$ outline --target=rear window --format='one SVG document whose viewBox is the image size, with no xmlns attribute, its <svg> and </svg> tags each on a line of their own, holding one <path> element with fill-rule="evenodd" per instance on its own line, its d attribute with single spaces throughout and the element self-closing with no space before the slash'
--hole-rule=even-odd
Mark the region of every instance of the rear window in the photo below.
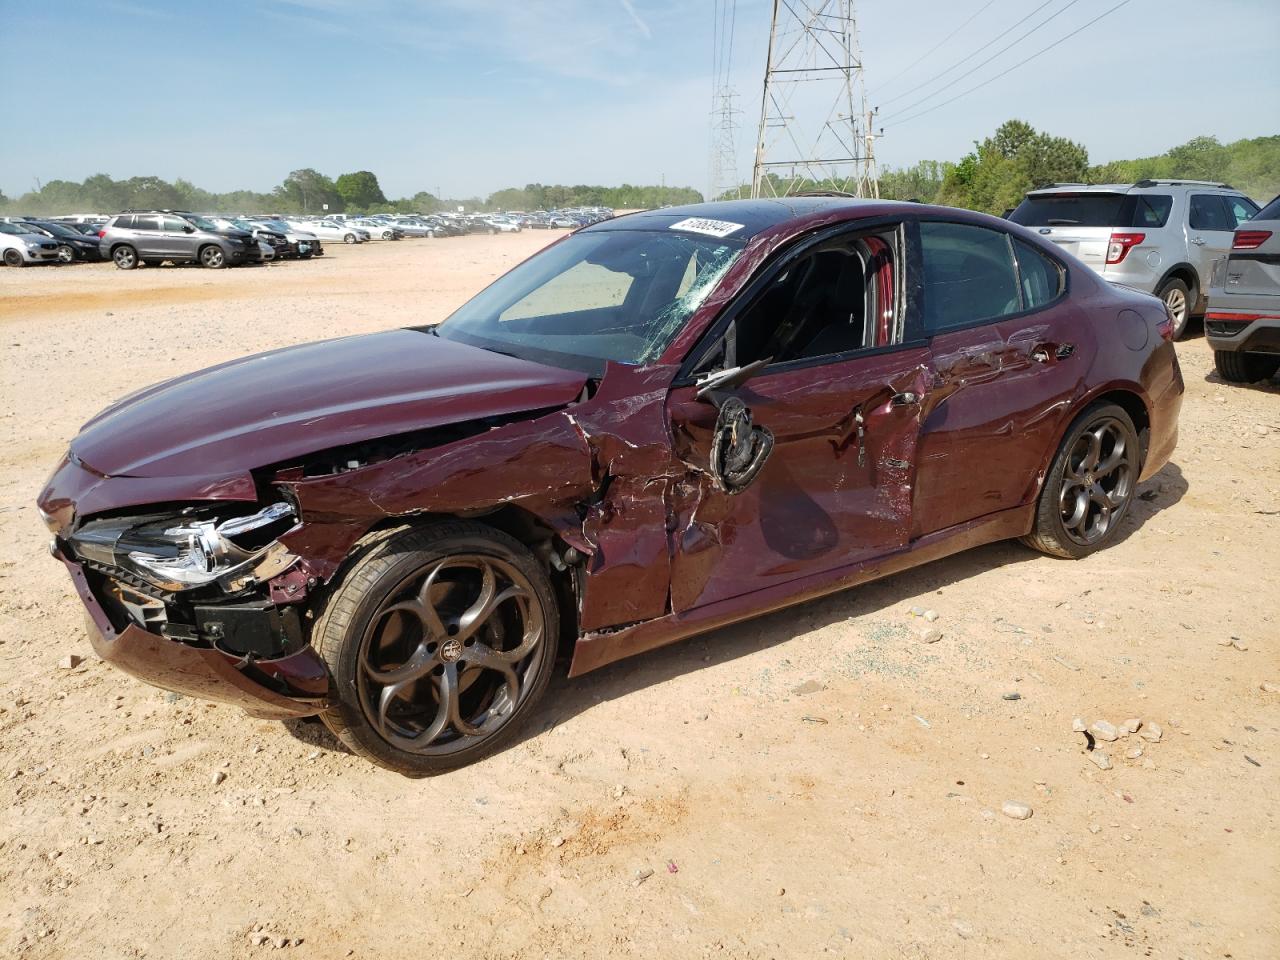
<svg viewBox="0 0 1280 960">
<path fill-rule="evenodd" d="M 1280 220 L 1280 196 L 1277 196 L 1252 218 L 1255 220 Z"/>
<path fill-rule="evenodd" d="M 1060 193 L 1027 196 L 1008 218 L 1012 221 L 1027 226 L 1140 227 L 1153 228 L 1166 226 L 1172 207 L 1172 195 L 1152 194 L 1126 194 L 1097 192 Z"/>
</svg>

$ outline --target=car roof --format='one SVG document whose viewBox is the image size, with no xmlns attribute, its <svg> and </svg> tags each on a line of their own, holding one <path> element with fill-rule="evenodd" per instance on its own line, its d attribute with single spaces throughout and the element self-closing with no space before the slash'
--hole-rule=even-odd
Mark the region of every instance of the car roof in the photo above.
<svg viewBox="0 0 1280 960">
<path fill-rule="evenodd" d="M 1065 183 L 1049 184 L 1027 192 L 1027 197 L 1079 193 L 1138 193 L 1150 191 L 1165 192 L 1175 188 L 1181 188 L 1238 193 L 1236 189 L 1225 183 L 1212 181 L 1162 179 L 1158 180 L 1147 179 L 1131 183 L 1087 184 L 1075 183 Z"/>
<path fill-rule="evenodd" d="M 602 221 L 584 228 L 583 232 L 617 230 L 665 230 L 685 219 L 705 219 L 740 225 L 730 235 L 733 239 L 744 240 L 783 224 L 806 222 L 825 215 L 837 220 L 850 220 L 882 214 L 897 212 L 918 214 L 924 207 L 916 203 L 824 196 L 795 196 L 773 199 L 755 199 L 718 201 L 661 208 L 627 214 Z"/>
</svg>

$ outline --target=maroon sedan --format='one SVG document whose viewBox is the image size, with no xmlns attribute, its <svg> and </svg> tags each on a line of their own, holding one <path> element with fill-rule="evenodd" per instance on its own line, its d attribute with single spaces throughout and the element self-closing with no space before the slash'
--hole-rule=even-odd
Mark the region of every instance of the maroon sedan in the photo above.
<svg viewBox="0 0 1280 960">
<path fill-rule="evenodd" d="M 985 543 L 1013 537 L 1056 557 L 1081 558 L 1113 540 L 1139 482 L 1162 468 L 1174 450 L 1183 386 L 1164 306 L 1155 298 L 1113 285 L 1024 228 L 980 214 L 916 204 L 800 198 L 711 204 L 633 214 L 579 230 L 510 271 L 437 327 L 413 327 L 289 348 L 217 366 L 139 391 L 85 424 L 38 501 L 86 609 L 95 650 L 127 672 L 160 686 L 279 718 L 319 715 L 350 749 L 388 767 L 416 776 L 452 769 L 494 751 L 534 709 L 563 650 L 571 674 Z"/>
</svg>

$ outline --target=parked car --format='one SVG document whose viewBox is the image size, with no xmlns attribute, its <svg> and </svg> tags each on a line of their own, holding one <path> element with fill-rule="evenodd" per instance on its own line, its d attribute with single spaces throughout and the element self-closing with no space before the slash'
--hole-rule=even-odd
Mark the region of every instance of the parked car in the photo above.
<svg viewBox="0 0 1280 960">
<path fill-rule="evenodd" d="M 0 258 L 7 267 L 23 267 L 30 263 L 55 262 L 59 259 L 58 243 L 44 233 L 33 233 L 27 228 L 18 224 L 0 221 Z"/>
<path fill-rule="evenodd" d="M 78 261 L 96 261 L 102 259 L 96 234 L 91 238 L 65 224 L 43 220 L 26 220 L 21 224 L 32 232 L 44 235 L 57 243 L 58 258 L 60 262 L 67 263 Z"/>
<path fill-rule="evenodd" d="M 1205 323 L 1206 340 L 1214 351 L 1215 367 L 1225 380 L 1238 383 L 1255 382 L 1275 377 L 1280 370 L 1280 197 L 1276 197 L 1253 218 L 1237 228 L 1229 255 L 1214 264 Z"/>
<path fill-rule="evenodd" d="M 262 224 L 235 218 L 230 218 L 218 215 L 206 214 L 202 216 L 217 227 L 220 232 L 231 233 L 250 233 L 259 243 L 259 249 L 265 252 L 270 250 L 271 256 L 262 258 L 264 262 L 291 255 L 293 252 L 285 234 L 271 229 Z"/>
<path fill-rule="evenodd" d="M 297 224 L 301 229 L 314 234 L 323 240 L 335 240 L 350 244 L 362 242 L 364 238 L 359 230 L 332 219 L 302 221 Z"/>
<path fill-rule="evenodd" d="M 703 204 L 633 214 L 585 228 L 520 264 L 436 326 L 398 329 L 281 349 L 154 385 L 109 407 L 82 427 L 39 497 L 39 507 L 89 616 L 91 642 L 106 660 L 157 685 L 280 718 L 318 714 L 350 749 L 393 769 L 420 776 L 470 763 L 509 741 L 546 689 L 563 639 L 574 676 L 624 657 L 989 542 L 1013 537 L 1055 557 L 1084 558 L 1117 539 L 1140 482 L 1159 471 L 1175 447 L 1183 388 L 1167 307 L 1151 296 L 1109 283 L 1038 234 L 975 212 L 905 203 L 795 198 Z"/>
<path fill-rule="evenodd" d="M 158 265 L 164 262 L 199 262 L 202 266 L 213 269 L 262 261 L 262 254 L 257 241 L 248 231 L 224 229 L 197 215 L 186 212 L 166 210 L 162 211 L 130 211 L 114 216 L 99 233 L 100 251 L 104 259 L 112 259 L 119 269 L 134 269 L 139 264 Z"/>
<path fill-rule="evenodd" d="M 1227 255 L 1234 229 L 1259 211 L 1253 200 L 1222 182 L 1147 179 L 1136 183 L 1099 185 L 1057 184 L 1029 192 L 1009 217 L 1013 222 L 1037 229 L 1043 236 L 1081 259 L 1107 279 L 1151 293 L 1165 301 L 1173 317 L 1175 340 L 1184 334 L 1190 317 L 1204 312 L 1212 262 Z"/>
<path fill-rule="evenodd" d="M 520 232 L 522 228 L 520 223 L 508 218 L 501 216 L 492 216 L 484 219 L 490 229 L 489 233 L 516 233 Z"/>
<path fill-rule="evenodd" d="M 314 233 L 305 230 L 296 225 L 283 220 L 263 217 L 251 218 L 250 222 L 260 223 L 269 229 L 274 230 L 284 235 L 288 239 L 291 250 L 295 255 L 303 259 L 315 256 L 322 256 L 324 252 L 322 243 Z"/>
<path fill-rule="evenodd" d="M 406 237 L 431 237 L 436 235 L 435 228 L 422 219 L 415 217 L 397 217 L 393 222 L 395 227 Z"/>
<path fill-rule="evenodd" d="M 367 232 L 368 239 L 383 240 L 398 240 L 403 238 L 404 234 L 395 224 L 368 219 L 347 220 L 348 226 Z"/>
</svg>

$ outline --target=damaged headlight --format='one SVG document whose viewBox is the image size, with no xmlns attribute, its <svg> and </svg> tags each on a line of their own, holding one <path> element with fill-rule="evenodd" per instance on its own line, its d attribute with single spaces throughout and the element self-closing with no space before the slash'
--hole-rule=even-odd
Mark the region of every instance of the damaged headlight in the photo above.
<svg viewBox="0 0 1280 960">
<path fill-rule="evenodd" d="M 175 515 L 110 519 L 88 522 L 68 539 L 75 553 L 84 560 L 120 569 L 166 591 L 177 592 L 217 583 L 228 593 L 237 592 L 254 583 L 277 575 L 291 566 L 295 559 L 277 540 L 295 524 L 293 506 L 283 502 L 270 505 L 250 515 L 222 519 L 195 511 Z"/>
</svg>

